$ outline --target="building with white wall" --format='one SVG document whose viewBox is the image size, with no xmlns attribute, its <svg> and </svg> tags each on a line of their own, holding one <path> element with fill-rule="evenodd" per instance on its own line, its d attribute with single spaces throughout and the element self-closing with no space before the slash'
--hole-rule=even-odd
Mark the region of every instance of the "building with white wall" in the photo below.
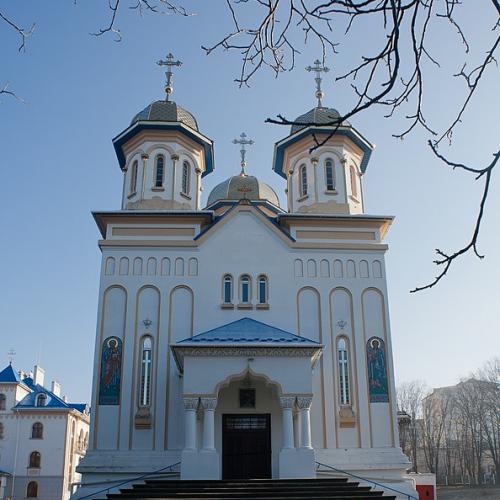
<svg viewBox="0 0 500 500">
<path fill-rule="evenodd" d="M 83 484 L 79 497 L 115 482 L 176 464 L 183 479 L 316 477 L 319 462 L 405 489 L 403 474 L 410 463 L 399 447 L 385 263 L 385 238 L 393 217 L 365 214 L 362 183 L 373 147 L 350 123 L 330 124 L 340 113 L 321 104 L 299 117 L 287 136 L 275 145 L 273 168 L 286 189 L 287 206 L 282 208 L 275 190 L 247 173 L 243 152 L 240 173 L 218 184 L 208 196 L 207 206 L 201 207 L 202 180 L 214 170 L 213 143 L 200 129 L 193 115 L 169 99 L 153 102 L 133 118 L 129 126 L 113 140 L 123 178 L 121 210 L 93 213 L 101 235 L 102 259 L 95 354 L 89 451 L 79 466 Z M 316 136 L 323 143 L 310 153 Z"/>
<path fill-rule="evenodd" d="M 72 484 L 79 481 L 80 476 L 75 469 L 85 452 L 88 443 L 89 423 L 89 412 L 86 404 L 69 403 L 62 397 L 60 384 L 54 381 L 50 390 L 44 387 L 44 371 L 40 366 L 36 366 L 31 374 L 17 373 L 10 363 L 0 374 L 0 499 L 20 500 L 26 498 L 36 498 L 46 500 L 64 500 L 70 497 Z"/>
</svg>

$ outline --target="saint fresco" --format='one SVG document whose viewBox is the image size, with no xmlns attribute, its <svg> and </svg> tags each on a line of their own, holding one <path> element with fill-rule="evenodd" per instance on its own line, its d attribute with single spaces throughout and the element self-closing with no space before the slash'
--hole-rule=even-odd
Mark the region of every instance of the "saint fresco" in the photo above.
<svg viewBox="0 0 500 500">
<path fill-rule="evenodd" d="M 369 384 L 369 394 L 371 403 L 385 402 L 389 402 L 387 372 L 385 352 L 384 342 L 381 338 L 373 337 L 367 341 L 367 360 Z"/>
<path fill-rule="evenodd" d="M 103 345 L 101 361 L 101 370 L 99 396 L 99 404 L 104 405 L 119 405 L 121 381 L 122 341 L 116 337 L 110 337 L 104 340 Z"/>
</svg>

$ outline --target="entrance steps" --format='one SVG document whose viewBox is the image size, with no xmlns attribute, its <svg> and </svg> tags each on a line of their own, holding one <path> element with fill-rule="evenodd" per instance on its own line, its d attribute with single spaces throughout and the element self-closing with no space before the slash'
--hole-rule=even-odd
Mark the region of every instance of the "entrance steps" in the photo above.
<svg viewBox="0 0 500 500">
<path fill-rule="evenodd" d="M 132 485 L 128 488 L 120 489 L 120 493 L 108 493 L 106 499 L 135 499 L 148 500 L 156 499 L 171 500 L 175 499 L 192 500 L 204 499 L 219 500 L 279 500 L 296 499 L 319 500 L 370 500 L 374 498 L 381 498 L 385 500 L 395 500 L 396 496 L 388 496 L 379 491 L 374 491 L 368 486 L 360 486 L 358 482 L 354 482 L 341 478 L 331 479 L 277 479 L 233 480 L 173 480 L 147 479 L 144 483 Z"/>
</svg>

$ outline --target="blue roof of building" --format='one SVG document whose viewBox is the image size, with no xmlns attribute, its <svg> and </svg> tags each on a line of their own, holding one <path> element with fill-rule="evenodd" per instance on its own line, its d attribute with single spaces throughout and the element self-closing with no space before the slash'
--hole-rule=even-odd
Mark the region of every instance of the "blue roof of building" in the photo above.
<svg viewBox="0 0 500 500">
<path fill-rule="evenodd" d="M 261 343 L 279 345 L 298 344 L 320 346 L 319 342 L 300 336 L 294 334 L 253 319 L 246 317 L 241 319 L 191 337 L 178 342 L 177 345 L 190 344 L 203 344 L 207 345 L 216 344 L 250 344 Z"/>
<path fill-rule="evenodd" d="M 0 382 L 15 383 L 21 383 L 28 387 L 31 391 L 13 407 L 18 409 L 37 408 L 49 408 L 74 409 L 82 413 L 87 412 L 87 405 L 84 403 L 67 403 L 61 398 L 49 390 L 38 384 L 35 384 L 31 377 L 26 377 L 21 380 L 19 376 L 15 372 L 10 363 L 5 369 L 0 372 Z M 40 394 L 46 394 L 46 403 L 42 406 L 37 406 L 37 399 Z"/>
<path fill-rule="evenodd" d="M 17 373 L 13 369 L 11 364 L 10 363 L 7 367 L 0 372 L 0 383 L 20 383 L 20 379 Z"/>
</svg>

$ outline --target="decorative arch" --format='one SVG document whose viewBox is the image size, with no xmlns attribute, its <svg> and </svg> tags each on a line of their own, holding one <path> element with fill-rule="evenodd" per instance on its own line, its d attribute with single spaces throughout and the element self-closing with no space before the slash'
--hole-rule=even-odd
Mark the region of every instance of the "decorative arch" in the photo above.
<svg viewBox="0 0 500 500">
<path fill-rule="evenodd" d="M 250 275 L 245 273 L 245 274 L 240 275 L 239 280 L 239 286 L 238 295 L 240 303 L 247 304 L 251 303 L 252 299 L 252 280 Z"/>
<path fill-rule="evenodd" d="M 222 286 L 222 300 L 224 304 L 233 304 L 234 288 L 234 279 L 232 275 L 228 273 L 223 275 Z"/>
<path fill-rule="evenodd" d="M 322 259 L 320 262 L 320 276 L 322 277 L 329 278 L 330 276 L 330 264 L 328 260 L 326 259 Z"/>
<path fill-rule="evenodd" d="M 156 258 L 152 257 L 149 257 L 147 261 L 147 275 L 152 276 L 156 275 L 157 269 L 157 262 Z"/>
<path fill-rule="evenodd" d="M 300 259 L 295 259 L 294 264 L 294 271 L 295 277 L 303 277 L 304 275 L 304 265 L 302 260 Z"/>
<path fill-rule="evenodd" d="M 310 277 L 317 277 L 317 265 L 315 260 L 313 259 L 309 259 L 307 262 L 307 276 Z"/>
<path fill-rule="evenodd" d="M 343 263 L 340 259 L 335 259 L 333 262 L 333 276 L 336 278 L 343 278 L 344 276 Z"/>
<path fill-rule="evenodd" d="M 362 278 L 368 278 L 369 276 L 369 266 L 367 261 L 365 260 L 361 260 L 359 264 L 360 276 Z"/>
<path fill-rule="evenodd" d="M 191 276 L 197 276 L 198 274 L 198 259 L 194 257 L 193 257 L 189 259 L 188 264 L 188 275 Z"/>
<path fill-rule="evenodd" d="M 170 158 L 171 155 L 176 154 L 176 150 L 167 144 L 163 143 L 156 143 L 152 145 L 145 151 L 145 154 L 149 156 L 156 155 L 164 153 L 166 157 Z"/>
<path fill-rule="evenodd" d="M 372 273 L 374 278 L 381 278 L 383 277 L 382 266 L 381 262 L 378 260 L 374 260 L 372 263 Z"/>
<path fill-rule="evenodd" d="M 138 276 L 142 275 L 143 269 L 143 262 L 142 258 L 139 257 L 135 257 L 133 263 L 133 275 Z"/>
<path fill-rule="evenodd" d="M 138 160 L 137 158 L 132 160 L 130 169 L 129 184 L 129 192 L 131 196 L 137 192 L 137 187 L 139 175 L 138 176 L 139 168 L 139 158 Z"/>
<path fill-rule="evenodd" d="M 191 165 L 189 161 L 185 160 L 182 162 L 181 179 L 181 194 L 188 196 L 191 190 Z"/>
<path fill-rule="evenodd" d="M 269 281 L 267 276 L 263 274 L 258 276 L 257 283 L 257 298 L 259 304 L 268 304 L 269 294 Z"/>
<path fill-rule="evenodd" d="M 122 275 L 128 275 L 129 273 L 129 259 L 126 257 L 121 257 L 119 263 L 119 274 Z"/>
<path fill-rule="evenodd" d="M 324 168 L 324 173 L 325 185 L 326 191 L 334 191 L 336 187 L 335 163 L 331 157 L 327 157 L 323 162 Z"/>
<path fill-rule="evenodd" d="M 4 411 L 5 409 L 6 411 L 6 399 L 7 399 L 5 394 L 4 393 L 0 393 L 0 410 Z"/>
<path fill-rule="evenodd" d="M 171 273 L 171 263 L 170 258 L 166 257 L 163 257 L 161 261 L 161 265 L 160 272 L 162 276 L 169 276 Z"/>
<path fill-rule="evenodd" d="M 105 274 L 108 275 L 113 275 L 115 274 L 115 270 L 116 262 L 114 257 L 107 257 L 106 261 L 105 262 Z"/>
<path fill-rule="evenodd" d="M 299 197 L 305 197 L 308 195 L 309 189 L 308 180 L 307 167 L 308 166 L 304 163 L 300 165 L 298 173 L 299 177 Z"/>
<path fill-rule="evenodd" d="M 350 260 L 347 261 L 346 266 L 346 270 L 347 278 L 356 278 L 356 266 L 354 261 L 350 259 Z"/>
<path fill-rule="evenodd" d="M 233 373 L 229 375 L 223 380 L 218 382 L 214 388 L 213 396 L 216 397 L 219 395 L 220 391 L 228 387 L 232 383 L 236 381 L 244 380 L 248 376 L 249 376 L 255 379 L 263 381 L 267 387 L 274 387 L 277 391 L 278 398 L 283 392 L 282 387 L 280 383 L 272 379 L 264 373 L 254 371 L 250 367 L 246 367 L 245 369 L 238 373 Z"/>
<path fill-rule="evenodd" d="M 183 276 L 184 274 L 184 259 L 180 257 L 179 257 L 175 259 L 175 275 L 178 276 Z"/>
</svg>

